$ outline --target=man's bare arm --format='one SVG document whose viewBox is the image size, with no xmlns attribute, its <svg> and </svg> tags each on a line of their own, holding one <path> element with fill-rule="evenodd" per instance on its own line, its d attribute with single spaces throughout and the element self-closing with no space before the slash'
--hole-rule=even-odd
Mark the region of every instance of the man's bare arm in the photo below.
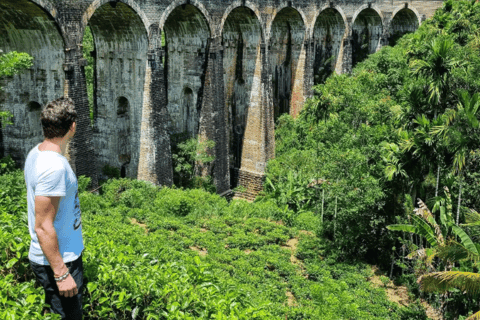
<svg viewBox="0 0 480 320">
<path fill-rule="evenodd" d="M 35 229 L 41 248 L 51 267 L 54 273 L 55 277 L 59 277 L 65 274 L 68 270 L 63 260 L 59 250 L 57 234 L 53 224 L 58 208 L 60 197 L 40 196 L 35 196 Z M 77 293 L 77 286 L 70 274 L 65 280 L 57 283 L 61 295 L 67 297 L 71 297 Z"/>
</svg>

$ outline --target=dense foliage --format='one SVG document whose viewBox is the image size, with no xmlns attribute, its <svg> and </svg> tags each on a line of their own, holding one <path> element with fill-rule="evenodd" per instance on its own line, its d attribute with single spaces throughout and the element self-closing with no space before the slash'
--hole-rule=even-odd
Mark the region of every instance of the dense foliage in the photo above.
<svg viewBox="0 0 480 320">
<path fill-rule="evenodd" d="M 318 231 L 334 241 L 334 245 L 348 253 L 369 253 L 375 256 L 385 249 L 385 226 L 395 221 L 395 217 L 401 213 L 404 194 L 409 194 L 430 201 L 438 188 L 436 181 L 437 172 L 441 172 L 439 186 L 447 185 L 453 190 L 454 198 L 459 199 L 458 172 L 465 172 L 466 179 L 478 181 L 474 173 L 465 171 L 478 167 L 476 151 L 479 147 L 478 114 L 473 106 L 478 98 L 474 93 L 480 92 L 480 83 L 477 76 L 480 69 L 478 28 L 480 7 L 476 2 L 456 1 L 447 3 L 436 13 L 433 19 L 425 22 L 416 33 L 403 37 L 395 47 L 386 47 L 357 66 L 351 75 L 333 75 L 324 84 L 316 87 L 317 96 L 308 102 L 297 120 L 285 115 L 278 120 L 276 134 L 277 144 L 276 159 L 269 163 L 266 198 L 273 198 L 280 205 L 286 205 L 297 212 L 314 211 L 323 215 L 323 223 Z M 472 183 L 468 183 L 470 191 L 463 193 L 465 202 L 479 205 Z M 438 76 L 433 73 L 437 69 Z"/>
<path fill-rule="evenodd" d="M 442 191 L 444 186 L 451 191 L 452 220 L 459 226 L 469 209 L 480 210 L 479 150 L 480 146 L 480 79 L 480 4 L 475 1 L 446 1 L 430 20 L 425 21 L 417 32 L 400 38 L 395 47 L 386 47 L 356 66 L 351 75 L 333 75 L 323 84 L 315 87 L 316 96 L 308 102 L 297 119 L 284 115 L 277 121 L 276 136 L 276 159 L 269 162 L 264 196 L 256 201 L 273 200 L 282 208 L 289 208 L 295 213 L 287 221 L 293 221 L 306 212 L 313 212 L 318 221 L 317 234 L 330 242 L 328 247 L 340 250 L 342 259 L 360 258 L 378 263 L 388 270 L 402 273 L 405 280 L 419 266 L 414 263 L 404 264 L 405 246 L 431 247 L 422 236 L 411 237 L 404 235 L 399 243 L 398 235 L 385 229 L 390 224 L 407 223 L 413 213 L 413 199 L 421 198 L 439 214 L 439 204 L 447 201 Z M 451 305 L 442 309 L 447 317 L 455 318 L 478 308 L 473 299 L 468 301 L 457 291 L 438 303 Z M 409 285 L 417 290 L 414 277 Z M 463 266 L 461 262 L 455 261 L 455 267 Z M 478 237 L 472 236 L 473 241 L 478 241 Z"/>
<path fill-rule="evenodd" d="M 103 185 L 101 196 L 85 191 L 89 181 L 82 177 L 79 182 L 85 243 L 84 260 L 86 284 L 85 301 L 85 319 L 336 319 L 340 318 L 363 319 L 425 319 L 423 308 L 417 304 L 405 308 L 387 300 L 384 288 L 374 286 L 368 280 L 374 273 L 366 264 L 338 264 L 335 257 L 325 256 L 325 243 L 310 232 L 284 226 L 276 221 L 284 212 L 271 202 L 252 204 L 241 200 L 228 203 L 225 199 L 201 190 L 160 189 L 145 182 L 123 179 L 109 181 Z M 7 170 L 0 178 L 0 319 L 54 319 L 54 315 L 41 316 L 43 304 L 43 292 L 35 281 L 28 265 L 29 238 L 26 215 L 26 194 L 22 170 Z M 308 227 L 308 218 L 301 227 Z"/>
</svg>

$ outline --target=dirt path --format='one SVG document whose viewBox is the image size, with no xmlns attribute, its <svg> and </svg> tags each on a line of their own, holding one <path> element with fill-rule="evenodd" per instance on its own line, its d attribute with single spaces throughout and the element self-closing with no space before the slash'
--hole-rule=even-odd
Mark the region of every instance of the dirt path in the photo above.
<svg viewBox="0 0 480 320">
<path fill-rule="evenodd" d="M 372 266 L 372 270 L 374 274 L 369 280 L 374 286 L 379 287 L 384 287 L 386 291 L 389 300 L 396 303 L 400 306 L 407 306 L 412 302 L 409 297 L 407 287 L 403 286 L 397 286 L 380 271 L 376 266 Z M 441 314 L 423 299 L 420 299 L 421 303 L 425 309 L 428 318 L 434 320 L 444 320 Z"/>
</svg>

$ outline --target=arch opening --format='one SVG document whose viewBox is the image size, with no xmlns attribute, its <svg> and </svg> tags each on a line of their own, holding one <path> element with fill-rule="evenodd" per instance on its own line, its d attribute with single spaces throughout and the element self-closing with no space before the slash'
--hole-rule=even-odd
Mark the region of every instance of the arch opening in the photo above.
<svg viewBox="0 0 480 320">
<path fill-rule="evenodd" d="M 38 102 L 34 101 L 30 101 L 26 106 L 27 111 L 24 123 L 24 128 L 28 128 L 28 132 L 26 138 L 31 140 L 31 144 L 35 146 L 35 145 L 43 141 L 43 129 L 41 123 L 41 118 L 42 106 Z"/>
<path fill-rule="evenodd" d="M 378 50 L 381 43 L 380 42 L 383 32 L 382 19 L 374 9 L 368 8 L 360 12 L 360 13 L 355 20 L 352 26 L 352 65 L 353 67 L 358 63 L 366 59 L 367 55 L 374 53 Z"/>
<path fill-rule="evenodd" d="M 32 67 L 21 74 L 5 79 L 2 84 L 3 90 L 2 107 L 13 114 L 12 124 L 0 130 L 3 132 L 0 141 L 0 148 L 4 155 L 10 155 L 22 167 L 30 149 L 34 147 L 42 138 L 41 124 L 39 122 L 40 106 L 63 95 L 63 89 L 65 77 L 63 65 L 65 59 L 63 38 L 56 23 L 49 13 L 33 2 L 26 0 L 1 0 L 0 5 L 0 47 L 5 53 L 11 51 L 26 52 L 34 58 Z"/>
<path fill-rule="evenodd" d="M 274 116 L 275 122 L 283 113 L 292 113 L 291 107 L 298 94 L 294 90 L 303 90 L 303 85 L 295 89 L 295 81 L 301 80 L 297 78 L 303 74 L 300 69 L 304 68 L 304 58 L 305 54 L 304 50 L 305 26 L 302 17 L 298 11 L 289 7 L 281 10 L 275 17 L 272 23 L 271 31 L 270 50 L 270 64 L 272 76 Z"/>
<path fill-rule="evenodd" d="M 125 177 L 127 174 L 127 168 L 130 163 L 131 159 L 131 152 L 132 146 L 130 142 L 131 131 L 131 127 L 130 114 L 131 113 L 130 106 L 128 99 L 124 97 L 119 97 L 117 100 L 117 108 L 116 131 L 116 152 L 118 159 L 119 163 L 121 163 L 121 177 Z"/>
<path fill-rule="evenodd" d="M 394 46 L 399 39 L 404 35 L 408 33 L 412 33 L 416 31 L 419 26 L 419 22 L 417 16 L 411 9 L 405 8 L 397 12 L 393 18 L 390 25 L 389 45 Z"/>
<path fill-rule="evenodd" d="M 256 76 L 255 72 L 261 62 L 260 45 L 262 40 L 261 33 L 262 33 L 261 26 L 254 12 L 250 8 L 244 7 L 237 7 L 230 12 L 224 24 L 224 28 L 222 31 L 222 39 L 224 50 L 224 57 L 223 62 L 224 66 L 225 96 L 225 104 L 228 116 L 229 136 L 230 174 L 231 179 L 230 183 L 232 188 L 236 186 L 238 182 L 238 171 L 241 166 L 243 143 L 247 121 L 249 106 L 255 103 L 259 103 L 254 99 L 258 98 L 252 92 L 254 80 Z"/>
<path fill-rule="evenodd" d="M 170 117 L 170 131 L 173 135 L 172 142 L 177 143 L 188 137 L 196 136 L 198 132 L 205 76 L 210 33 L 207 20 L 197 7 L 189 4 L 185 4 L 175 8 L 166 19 L 163 32 L 165 48 L 165 71 L 167 82 L 167 107 Z"/>
<path fill-rule="evenodd" d="M 313 34 L 314 42 L 314 60 L 313 67 L 314 85 L 324 83 L 327 77 L 333 73 L 336 69 L 337 65 L 341 61 L 340 53 L 346 29 L 344 19 L 336 9 L 328 8 L 321 12 L 316 21 Z"/>
<path fill-rule="evenodd" d="M 92 65 L 85 68 L 85 72 L 93 131 L 95 150 L 97 154 L 97 169 L 100 174 L 106 166 L 117 168 L 127 177 L 136 177 L 139 159 L 140 133 L 148 42 L 148 36 L 141 18 L 131 7 L 121 2 L 113 4 L 107 3 L 99 7 L 90 18 L 84 36 L 84 44 L 90 40 L 90 45 L 84 47 L 84 56 Z"/>
</svg>

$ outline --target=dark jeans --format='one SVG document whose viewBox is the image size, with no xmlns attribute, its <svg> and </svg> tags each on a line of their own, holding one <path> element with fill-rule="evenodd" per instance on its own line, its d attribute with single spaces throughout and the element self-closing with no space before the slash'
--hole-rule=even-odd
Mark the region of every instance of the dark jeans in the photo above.
<svg viewBox="0 0 480 320">
<path fill-rule="evenodd" d="M 78 294 L 70 298 L 64 297 L 59 295 L 59 291 L 54 278 L 54 273 L 50 266 L 40 265 L 31 261 L 30 262 L 32 268 L 38 280 L 45 290 L 45 303 L 50 306 L 50 312 L 62 315 L 62 319 L 75 320 L 82 320 L 82 303 L 83 281 L 83 265 L 82 258 L 81 256 L 76 260 L 65 264 L 77 285 L 78 290 Z"/>
</svg>

